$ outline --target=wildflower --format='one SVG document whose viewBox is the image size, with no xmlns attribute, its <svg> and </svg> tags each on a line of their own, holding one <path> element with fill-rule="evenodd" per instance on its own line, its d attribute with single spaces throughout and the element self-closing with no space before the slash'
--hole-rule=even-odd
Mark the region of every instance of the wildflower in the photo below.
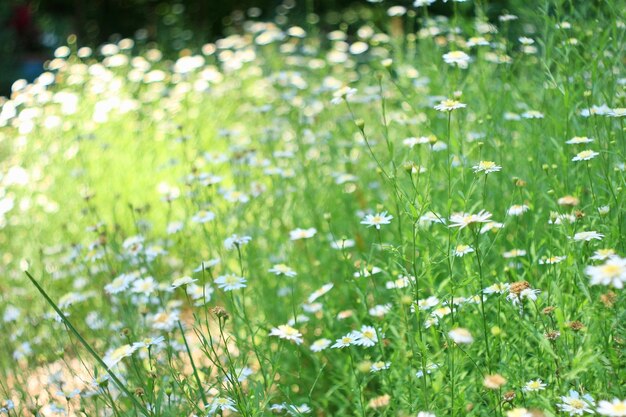
<svg viewBox="0 0 626 417">
<path fill-rule="evenodd" d="M 571 416 L 578 415 L 582 415 L 585 413 L 594 414 L 594 411 L 589 407 L 595 406 L 595 402 L 593 398 L 588 394 L 582 396 L 576 391 L 570 390 L 567 396 L 561 396 L 562 403 L 556 405 L 562 411 L 567 413 Z"/>
<path fill-rule="evenodd" d="M 580 202 L 578 198 L 570 195 L 559 198 L 558 201 L 557 201 L 559 205 L 570 206 L 577 206 Z"/>
<path fill-rule="evenodd" d="M 195 214 L 191 219 L 193 222 L 203 224 L 201 223 L 206 223 L 213 220 L 215 218 L 215 214 L 213 212 L 206 210 L 201 210 Z"/>
<path fill-rule="evenodd" d="M 425 411 L 420 411 L 419 413 L 418 411 L 417 417 L 435 417 L 437 416 L 433 413 Z"/>
<path fill-rule="evenodd" d="M 533 417 L 533 414 L 525 408 L 514 408 L 514 409 L 507 411 L 507 417 Z"/>
<path fill-rule="evenodd" d="M 376 331 L 373 327 L 369 326 L 362 326 L 360 331 L 354 331 L 353 334 L 355 337 L 354 345 L 368 347 L 374 346 L 378 341 L 378 339 Z"/>
<path fill-rule="evenodd" d="M 390 401 L 391 397 L 389 394 L 385 394 L 371 399 L 368 403 L 368 408 L 370 408 L 375 409 L 384 407 L 388 405 Z"/>
<path fill-rule="evenodd" d="M 604 235 L 595 231 L 587 231 L 583 232 L 580 232 L 575 234 L 573 238 L 576 241 L 582 241 L 601 240 L 605 236 Z"/>
<path fill-rule="evenodd" d="M 579 152 L 577 155 L 572 158 L 572 161 L 587 161 L 592 159 L 599 155 L 599 153 L 592 150 L 586 150 Z"/>
<path fill-rule="evenodd" d="M 276 264 L 268 271 L 277 275 L 284 275 L 290 277 L 294 277 L 298 274 L 292 269 L 284 264 Z"/>
<path fill-rule="evenodd" d="M 591 258 L 591 259 L 598 260 L 605 260 L 616 255 L 615 250 L 611 249 L 599 249 L 594 252 L 594 254 Z"/>
<path fill-rule="evenodd" d="M 519 216 L 528 211 L 529 209 L 530 208 L 526 205 L 512 205 L 507 211 L 507 215 L 512 216 Z"/>
<path fill-rule="evenodd" d="M 443 112 L 450 112 L 457 109 L 465 108 L 466 106 L 467 105 L 456 100 L 450 99 L 446 99 L 442 101 L 441 102 L 441 103 L 435 106 L 434 109 Z"/>
<path fill-rule="evenodd" d="M 297 240 L 310 238 L 314 236 L 317 232 L 316 228 L 302 229 L 298 228 L 293 230 L 290 233 L 290 239 L 293 240 Z"/>
<path fill-rule="evenodd" d="M 588 137 L 580 137 L 576 136 L 567 141 L 566 140 L 566 144 L 580 144 L 589 143 L 593 142 L 593 139 Z"/>
<path fill-rule="evenodd" d="M 388 362 L 378 361 L 371 364 L 370 371 L 370 372 L 374 373 L 383 370 L 389 369 L 390 365 L 390 362 Z"/>
<path fill-rule="evenodd" d="M 356 94 L 357 90 L 353 88 L 347 86 L 343 86 L 337 90 L 333 93 L 333 98 L 331 101 L 332 104 L 338 104 L 342 102 L 342 100 L 344 100 L 348 101 L 348 99 Z"/>
<path fill-rule="evenodd" d="M 456 247 L 453 251 L 454 256 L 458 257 L 462 257 L 467 254 L 470 253 L 474 252 L 474 249 L 470 246 L 461 244 L 456 246 Z"/>
<path fill-rule="evenodd" d="M 218 411 L 222 412 L 226 410 L 237 412 L 234 401 L 228 397 L 215 397 L 210 403 L 205 405 L 206 410 L 207 408 L 208 415 L 213 415 Z"/>
<path fill-rule="evenodd" d="M 495 375 L 489 375 L 485 376 L 483 383 L 484 387 L 490 389 L 498 389 L 504 385 L 506 384 L 507 380 L 502 376 L 498 374 L 493 374 Z"/>
<path fill-rule="evenodd" d="M 450 65 L 458 67 L 462 69 L 466 69 L 471 58 L 465 52 L 456 50 L 458 51 L 452 51 L 443 55 L 444 62 Z"/>
<path fill-rule="evenodd" d="M 591 278 L 590 285 L 601 285 L 612 286 L 619 289 L 623 288 L 626 283 L 626 259 L 617 256 L 609 257 L 604 264 L 597 266 L 587 266 L 585 269 L 585 274 Z"/>
<path fill-rule="evenodd" d="M 319 352 L 328 348 L 332 342 L 328 339 L 322 338 L 324 339 L 319 339 L 314 342 L 310 347 L 311 351 L 315 352 Z"/>
<path fill-rule="evenodd" d="M 486 294 L 491 294 L 496 293 L 501 294 L 507 292 L 508 292 L 510 287 L 508 283 L 496 283 L 482 290 Z"/>
<path fill-rule="evenodd" d="M 125 344 L 113 350 L 106 354 L 103 360 L 108 367 L 111 368 L 125 358 L 131 356 L 138 348 L 129 344 Z"/>
<path fill-rule="evenodd" d="M 385 225 L 390 224 L 391 220 L 393 219 L 393 215 L 388 215 L 386 211 L 373 215 L 369 214 L 368 213 L 365 217 L 360 223 L 369 226 L 367 227 L 375 226 L 379 231 L 381 225 Z"/>
<path fill-rule="evenodd" d="M 341 337 L 342 338 L 336 340 L 335 344 L 332 345 L 331 348 L 342 348 L 347 347 L 355 343 L 358 338 L 360 334 L 353 332 L 350 333 Z"/>
<path fill-rule="evenodd" d="M 253 239 L 249 236 L 238 236 L 237 234 L 233 234 L 233 235 L 229 237 L 224 240 L 224 247 L 228 250 L 232 250 L 236 248 L 238 248 L 250 242 Z"/>
<path fill-rule="evenodd" d="M 451 215 L 450 219 L 450 223 L 449 227 L 458 227 L 461 229 L 472 225 L 476 223 L 487 223 L 491 217 L 492 214 L 482 209 L 478 214 L 460 213 L 456 213 Z"/>
<path fill-rule="evenodd" d="M 460 344 L 468 344 L 473 343 L 474 339 L 469 330 L 462 328 L 455 328 L 448 333 L 448 335 L 455 343 Z"/>
<path fill-rule="evenodd" d="M 391 304 L 386 304 L 382 305 L 377 305 L 373 307 L 368 310 L 369 314 L 374 317 L 382 317 L 388 313 L 391 309 Z"/>
<path fill-rule="evenodd" d="M 497 231 L 497 230 L 502 228 L 505 225 L 503 223 L 490 221 L 490 222 L 485 223 L 480 230 L 480 233 L 483 234 L 493 230 Z"/>
<path fill-rule="evenodd" d="M 289 325 L 281 325 L 276 328 L 273 328 L 270 333 L 270 336 L 276 336 L 282 339 L 293 341 L 297 344 L 301 344 L 303 342 L 302 335 L 298 330 L 294 328 Z"/>
<path fill-rule="evenodd" d="M 544 118 L 544 114 L 538 111 L 534 110 L 529 110 L 521 114 L 521 117 L 527 119 L 540 119 Z"/>
<path fill-rule="evenodd" d="M 431 296 L 426 299 L 422 299 L 418 300 L 417 304 L 419 309 L 422 310 L 426 310 L 436 306 L 439 302 L 438 298 L 434 296 Z"/>
<path fill-rule="evenodd" d="M 534 392 L 542 390 L 544 390 L 547 385 L 540 379 L 535 379 L 537 380 L 532 380 L 526 383 L 523 389 L 526 392 Z"/>
<path fill-rule="evenodd" d="M 564 256 L 552 256 L 550 257 L 544 257 L 538 261 L 540 265 L 548 265 L 557 264 L 563 261 L 568 257 Z"/>
<path fill-rule="evenodd" d="M 527 251 L 522 249 L 514 249 L 510 251 L 508 251 L 503 253 L 503 257 L 506 259 L 525 256 L 527 253 Z"/>
<path fill-rule="evenodd" d="M 315 291 L 308 297 L 307 301 L 308 303 L 312 303 L 319 298 L 331 290 L 334 286 L 334 284 L 330 283 L 323 285 L 322 287 Z"/>
<path fill-rule="evenodd" d="M 171 285 L 174 289 L 191 284 L 197 281 L 197 279 L 194 279 L 188 276 L 184 276 L 182 277 L 177 279 L 173 281 Z"/>
<path fill-rule="evenodd" d="M 226 275 L 218 276 L 214 281 L 217 286 L 225 291 L 230 291 L 238 289 L 245 288 L 246 286 L 246 279 L 233 274 L 228 274 Z"/>
<path fill-rule="evenodd" d="M 601 415 L 613 417 L 622 417 L 626 416 L 626 400 L 620 400 L 616 398 L 611 401 L 599 401 L 597 411 Z"/>
<path fill-rule="evenodd" d="M 428 375 L 440 367 L 440 365 L 435 363 L 431 363 L 426 365 L 423 370 L 421 369 L 416 372 L 416 377 L 420 378 L 424 376 L 424 373 L 428 374 Z"/>
<path fill-rule="evenodd" d="M 473 167 L 474 172 L 476 173 L 483 172 L 487 174 L 494 172 L 500 172 L 502 167 L 497 165 L 495 162 L 489 161 L 480 161 L 478 164 Z"/>
<path fill-rule="evenodd" d="M 153 277 L 146 277 L 148 278 L 139 279 L 133 282 L 132 292 L 142 294 L 147 296 L 153 293 L 157 288 L 157 284 Z"/>
<path fill-rule="evenodd" d="M 350 239 L 342 239 L 335 241 L 331 242 L 331 247 L 334 249 L 341 250 L 351 248 L 355 246 L 355 241 Z"/>
<path fill-rule="evenodd" d="M 303 414 L 308 414 L 311 412 L 311 408 L 306 404 L 302 404 L 298 406 L 294 405 L 287 405 L 286 407 L 287 411 L 290 415 L 295 417 L 299 416 Z"/>
</svg>

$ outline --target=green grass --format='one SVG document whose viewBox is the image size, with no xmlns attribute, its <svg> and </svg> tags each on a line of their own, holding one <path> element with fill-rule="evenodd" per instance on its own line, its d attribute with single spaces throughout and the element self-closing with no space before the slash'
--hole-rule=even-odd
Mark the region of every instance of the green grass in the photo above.
<svg viewBox="0 0 626 417">
<path fill-rule="evenodd" d="M 203 416 L 220 407 L 232 415 L 407 416 L 430 412 L 438 416 L 486 416 L 575 415 L 566 402 L 602 415 L 625 415 L 619 405 L 602 402 L 626 399 L 624 284 L 626 280 L 624 198 L 626 142 L 624 127 L 624 15 L 619 2 L 588 3 L 575 9 L 570 2 L 550 1 L 535 5 L 519 3 L 513 13 L 518 19 L 468 20 L 457 9 L 483 17 L 485 2 L 453 4 L 451 19 L 435 18 L 420 7 L 377 27 L 351 14 L 346 41 L 317 31 L 301 38 L 287 25 L 258 24 L 205 50 L 199 67 L 181 74 L 185 61 L 154 59 L 154 51 L 123 49 L 111 57 L 71 55 L 51 62 L 55 83 L 37 82 L 16 91 L 0 115 L 2 278 L 0 282 L 0 400 L 0 415 L 41 415 Z M 467 69 L 445 63 L 444 54 L 459 50 L 469 54 Z M 451 111 L 435 110 L 446 97 L 467 105 Z M 245 287 L 227 291 L 217 284 L 238 282 L 245 277 Z M 384 214 L 379 230 L 366 224 L 376 213 Z M 293 230 L 314 228 L 304 239 L 291 239 Z M 332 345 L 316 353 L 310 348 L 322 338 Z M 330 347 L 345 335 L 354 342 L 343 348 Z M 490 167 L 493 161 L 501 170 L 487 174 L 473 167 Z M 574 137 L 592 137 L 591 143 L 567 144 Z M 227 242 L 234 234 L 251 238 L 235 245 Z M 595 399 L 576 403 L 572 390 Z M 204 223 L 196 221 L 203 209 L 211 212 Z M 26 279 L 25 269 L 35 278 L 37 289 Z M 385 5 L 371 5 L 377 14 L 385 13 Z M 483 291 L 500 282 L 500 292 Z M 43 381 L 35 391 L 33 377 Z"/>
</svg>

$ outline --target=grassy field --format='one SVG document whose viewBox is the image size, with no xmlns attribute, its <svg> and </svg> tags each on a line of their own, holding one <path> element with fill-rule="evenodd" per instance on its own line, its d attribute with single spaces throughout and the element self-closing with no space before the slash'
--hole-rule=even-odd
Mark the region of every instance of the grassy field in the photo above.
<svg viewBox="0 0 626 417">
<path fill-rule="evenodd" d="M 34 84 L 15 82 L 13 95 L 0 106 L 0 415 L 141 416 L 416 416 L 626 416 L 626 229 L 624 193 L 626 163 L 625 12 L 623 1 L 521 1 L 516 8 L 488 21 L 486 1 L 450 3 L 451 17 L 433 16 L 420 0 L 412 7 L 376 5 L 346 13 L 333 31 L 323 32 L 312 21 L 299 27 L 284 16 L 277 23 L 248 21 L 239 32 L 170 61 L 156 49 L 137 48 L 129 38 L 92 51 L 69 41 Z M 369 22 L 373 12 L 386 15 L 382 25 Z"/>
</svg>

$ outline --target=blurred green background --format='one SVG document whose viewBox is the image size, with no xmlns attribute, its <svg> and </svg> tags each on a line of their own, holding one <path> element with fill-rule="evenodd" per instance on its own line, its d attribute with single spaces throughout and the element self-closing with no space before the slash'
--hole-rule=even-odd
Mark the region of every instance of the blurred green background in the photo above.
<svg viewBox="0 0 626 417">
<path fill-rule="evenodd" d="M 411 10 L 413 1 L 388 1 L 373 4 L 365 0 L 20 0 L 0 0 L 0 95 L 9 95 L 12 82 L 19 78 L 34 79 L 42 70 L 44 62 L 51 57 L 55 48 L 66 43 L 68 35 L 76 33 L 79 46 L 95 46 L 129 36 L 137 40 L 139 45 L 154 43 L 167 55 L 174 55 L 184 48 L 193 49 L 226 33 L 237 28 L 247 16 L 258 19 L 278 19 L 278 23 L 290 23 L 315 26 L 323 30 L 325 25 L 333 26 L 340 22 L 360 21 L 364 12 L 375 21 L 377 12 L 381 17 L 390 6 L 401 4 Z M 514 0 L 489 1 L 488 14 L 493 19 Z M 438 1 L 430 7 L 433 13 L 448 15 L 452 9 L 451 2 Z M 462 10 L 469 14 L 473 13 L 473 8 L 464 2 Z"/>
</svg>

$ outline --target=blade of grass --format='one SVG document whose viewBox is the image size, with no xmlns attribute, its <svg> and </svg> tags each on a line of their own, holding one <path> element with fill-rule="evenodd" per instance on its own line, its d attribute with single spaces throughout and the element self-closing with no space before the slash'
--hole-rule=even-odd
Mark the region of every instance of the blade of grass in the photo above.
<svg viewBox="0 0 626 417">
<path fill-rule="evenodd" d="M 24 271 L 29 279 L 49 304 L 61 318 L 64 323 L 96 361 L 103 367 L 120 390 L 124 392 L 132 401 L 139 410 L 147 416 L 152 415 L 145 406 L 138 401 L 119 379 L 109 368 L 103 360 L 83 337 L 79 333 L 60 309 L 36 280 L 28 271 Z"/>
</svg>

